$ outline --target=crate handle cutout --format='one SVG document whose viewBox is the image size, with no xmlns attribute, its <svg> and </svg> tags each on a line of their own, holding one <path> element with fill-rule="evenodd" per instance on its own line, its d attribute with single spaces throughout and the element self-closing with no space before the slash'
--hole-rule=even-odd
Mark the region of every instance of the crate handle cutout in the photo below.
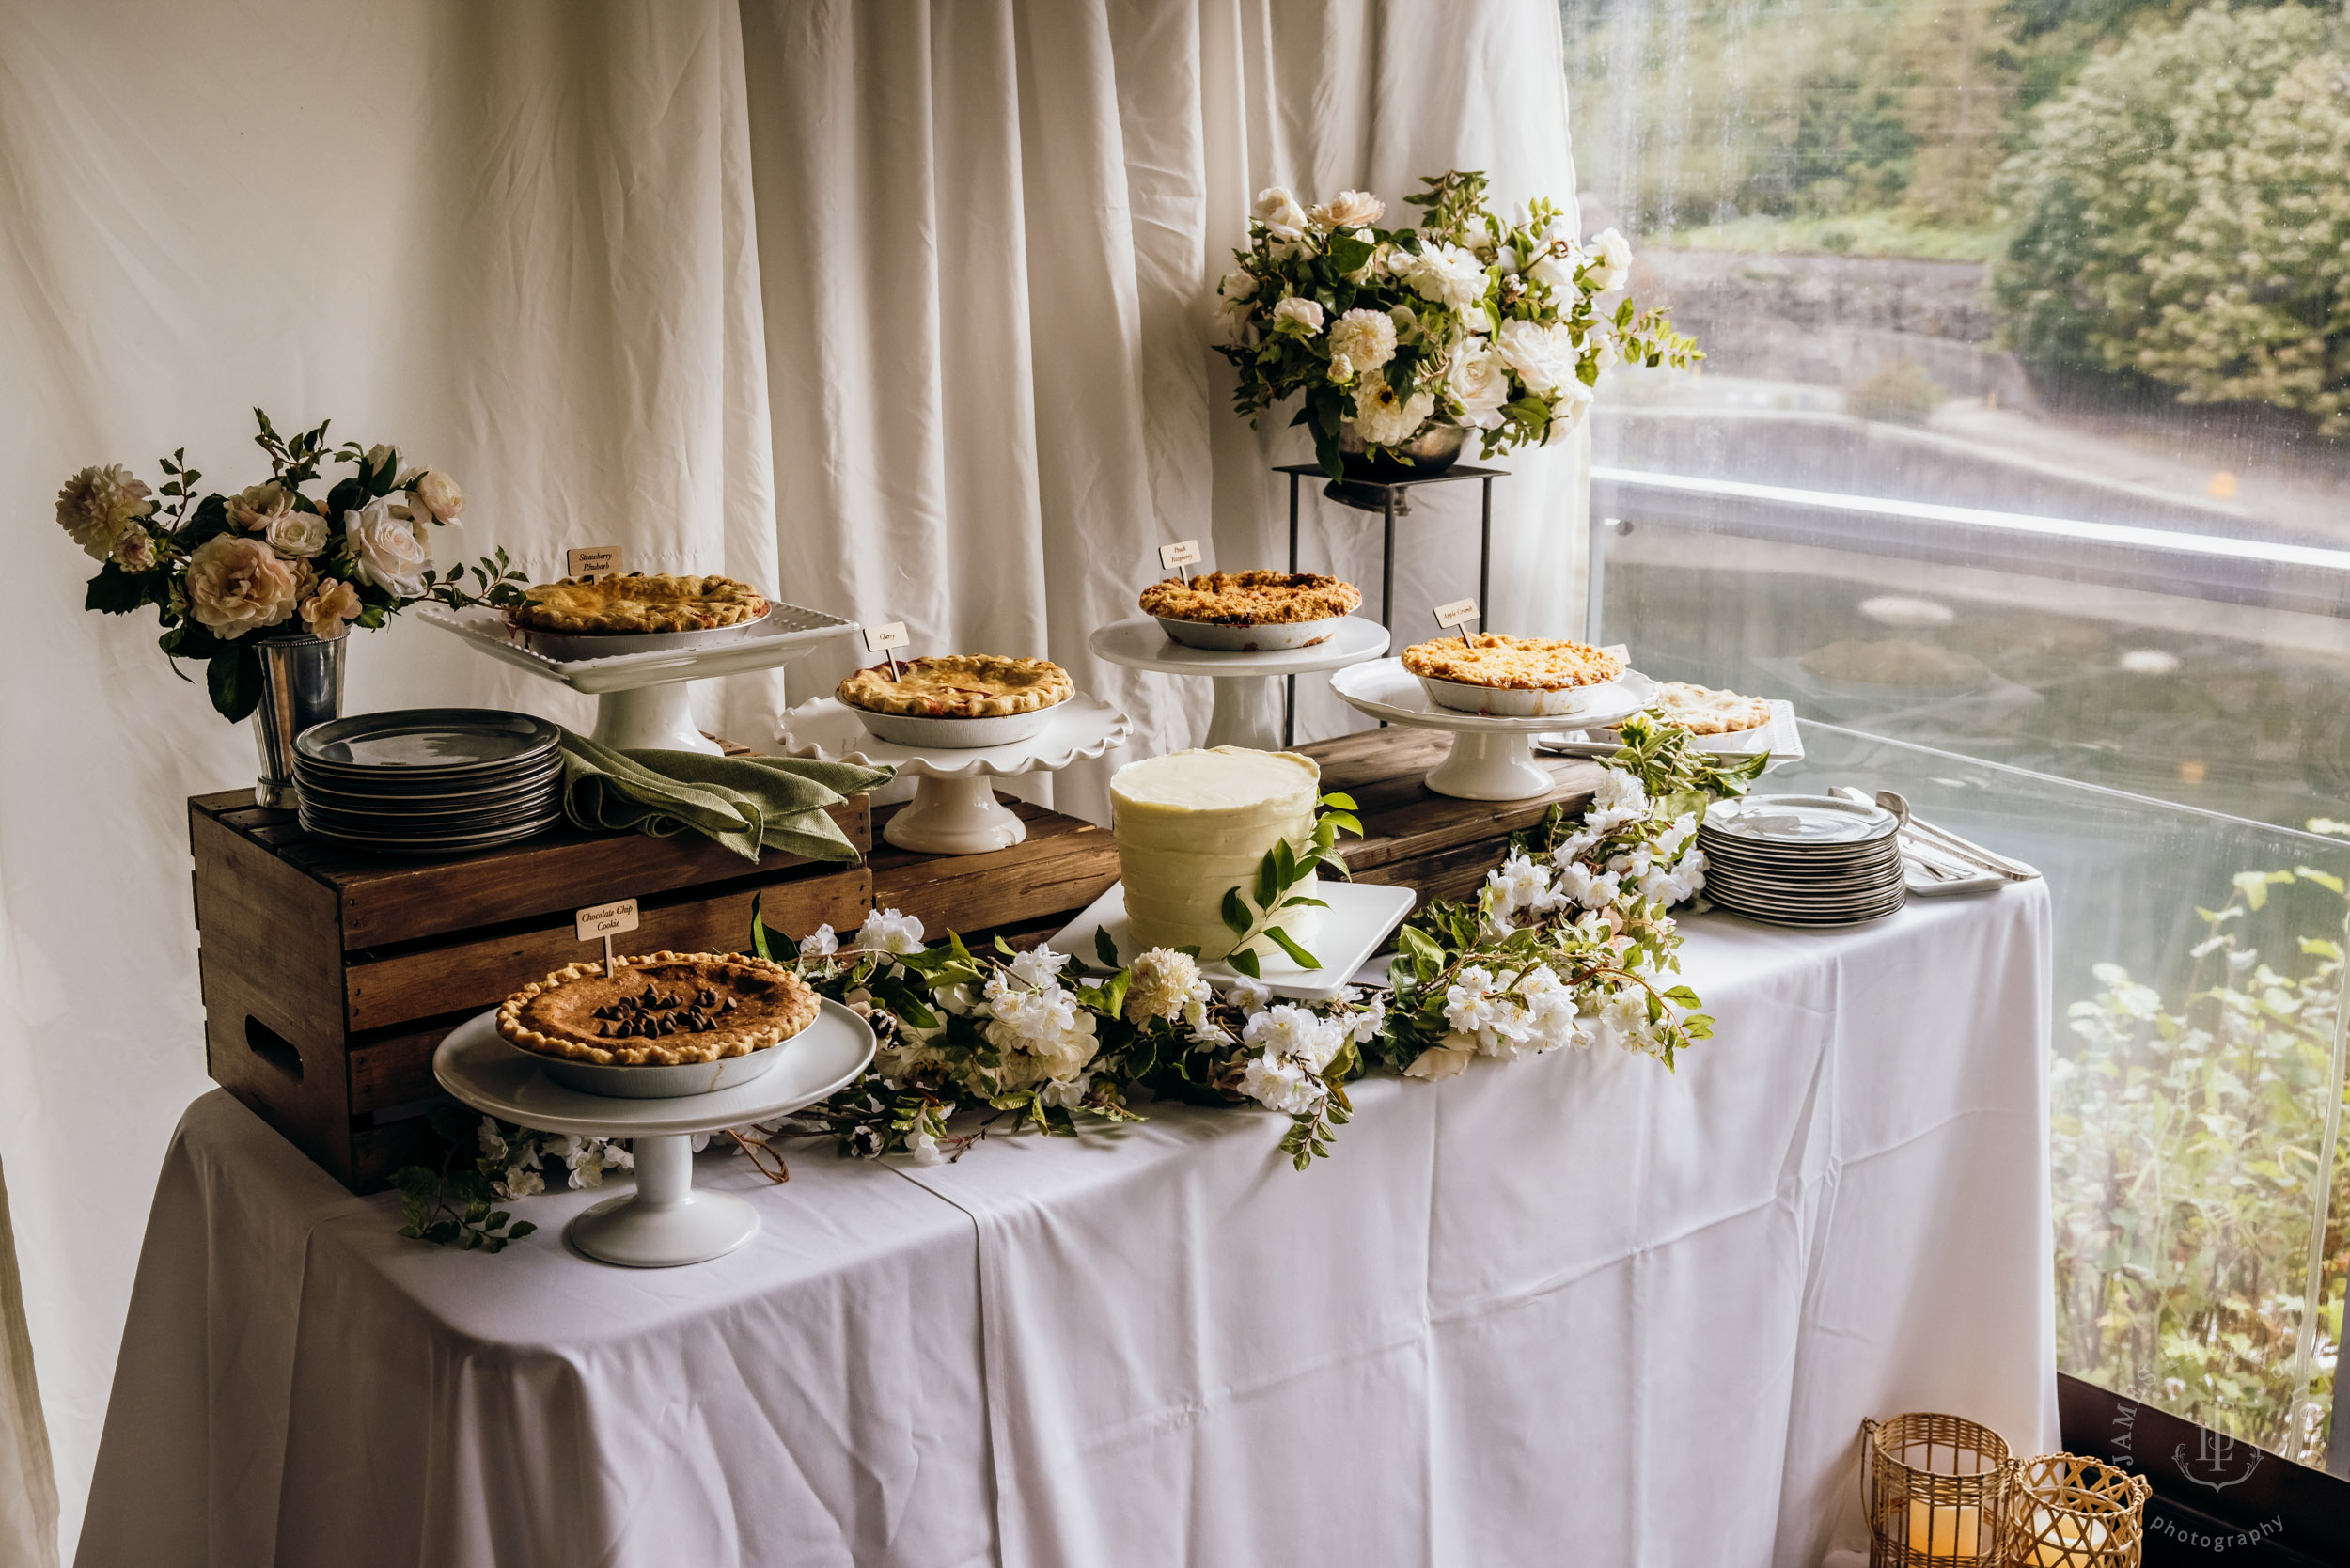
<svg viewBox="0 0 2350 1568">
<path fill-rule="evenodd" d="M 304 1076 L 304 1064 L 298 1049 L 290 1043 L 253 1016 L 247 1015 L 244 1031 L 246 1043 L 256 1056 L 299 1083 Z"/>
</svg>

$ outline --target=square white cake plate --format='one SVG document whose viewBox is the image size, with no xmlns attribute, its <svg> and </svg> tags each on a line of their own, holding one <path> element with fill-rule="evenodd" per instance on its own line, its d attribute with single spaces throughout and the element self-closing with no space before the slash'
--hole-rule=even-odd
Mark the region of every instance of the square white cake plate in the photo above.
<svg viewBox="0 0 2350 1568">
<path fill-rule="evenodd" d="M 1409 887 L 1324 880 L 1316 883 L 1312 895 L 1325 900 L 1313 940 L 1300 944 L 1321 961 L 1320 969 L 1303 969 L 1278 949 L 1261 959 L 1260 981 L 1277 995 L 1303 999 L 1325 999 L 1335 996 L 1369 958 L 1378 951 L 1417 902 L 1417 892 Z M 1121 882 L 1112 886 L 1047 944 L 1056 951 L 1072 954 L 1084 964 L 1096 964 L 1095 933 L 1106 930 L 1123 964 L 1139 951 L 1128 930 Z M 1222 961 L 1203 963 L 1200 969 L 1211 980 L 1228 984 L 1249 978 Z"/>
</svg>

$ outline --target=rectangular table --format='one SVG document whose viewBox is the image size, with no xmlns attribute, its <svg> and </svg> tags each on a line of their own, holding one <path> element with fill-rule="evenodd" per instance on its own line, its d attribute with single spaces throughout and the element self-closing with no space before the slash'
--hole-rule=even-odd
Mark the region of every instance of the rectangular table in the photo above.
<svg viewBox="0 0 2350 1568">
<path fill-rule="evenodd" d="M 1078 1140 L 989 1138 L 955 1166 L 850 1163 L 803 1144 L 783 1187 L 713 1153 L 697 1180 L 752 1196 L 764 1227 L 738 1254 L 677 1271 L 620 1271 L 567 1252 L 561 1225 L 597 1194 L 554 1194 L 517 1205 L 540 1233 L 493 1258 L 399 1240 L 392 1199 L 352 1199 L 222 1093 L 192 1105 L 165 1164 L 143 1255 L 78 1560 L 86 1568 L 197 1564 L 897 1564 L 923 1568 L 1277 1563 L 1804 1565 L 1859 1539 L 1856 1428 L 1862 1416 L 1942 1408 L 1985 1419 L 2026 1454 L 2056 1447 L 2045 1108 L 2049 903 L 2037 883 L 1831 935 L 1780 932 L 1719 916 L 1689 918 L 1685 968 L 1718 1024 L 1674 1073 L 1611 1050 L 1478 1064 L 1449 1082 L 1367 1081 L 1333 1159 L 1299 1174 L 1275 1150 L 1286 1118 L 1160 1105 L 1145 1125 Z"/>
</svg>

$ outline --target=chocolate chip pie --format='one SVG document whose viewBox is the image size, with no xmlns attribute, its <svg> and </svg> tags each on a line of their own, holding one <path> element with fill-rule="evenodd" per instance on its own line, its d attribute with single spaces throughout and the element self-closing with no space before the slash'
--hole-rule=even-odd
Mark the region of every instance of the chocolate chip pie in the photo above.
<svg viewBox="0 0 2350 1568">
<path fill-rule="evenodd" d="M 572 964 L 511 995 L 499 1009 L 495 1025 L 502 1038 L 526 1051 L 603 1065 L 708 1063 L 777 1045 L 806 1029 L 819 1014 L 819 998 L 791 970 L 769 961 L 744 955 L 660 953 L 618 959 L 609 976 L 601 961 Z"/>
<path fill-rule="evenodd" d="M 508 610 L 510 623 L 529 630 L 572 635 L 672 633 L 713 629 L 754 621 L 768 613 L 769 602 L 749 585 L 724 575 L 631 574 L 585 580 L 567 579 L 525 589 L 525 603 Z"/>
<path fill-rule="evenodd" d="M 1028 713 L 1064 701 L 1074 694 L 1073 682 L 1062 667 L 1047 660 L 982 655 L 948 655 L 899 661 L 895 676 L 887 665 L 860 669 L 838 685 L 836 696 L 848 706 L 878 713 L 935 717 L 986 717 Z"/>
</svg>

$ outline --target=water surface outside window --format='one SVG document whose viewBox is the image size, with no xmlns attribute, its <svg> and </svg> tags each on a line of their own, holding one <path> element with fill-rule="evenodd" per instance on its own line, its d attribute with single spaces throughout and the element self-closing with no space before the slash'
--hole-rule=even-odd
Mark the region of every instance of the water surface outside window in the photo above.
<svg viewBox="0 0 2350 1568">
<path fill-rule="evenodd" d="M 1595 609 L 1649 672 L 1793 699 L 1809 721 L 1810 777 L 1868 777 L 2047 870 L 2058 914 L 2054 1168 L 2060 1367 L 2301 1462 L 2350 1474 L 2350 1417 L 2333 1418 L 2350 1205 L 2341 987 L 2350 820 L 2350 26 L 2334 8 L 2058 0 L 1566 0 L 1560 10 L 1587 230 L 1613 223 L 1636 240 L 1635 290 L 1662 297 L 1710 354 L 1697 373 L 1619 372 L 1593 415 Z"/>
</svg>

